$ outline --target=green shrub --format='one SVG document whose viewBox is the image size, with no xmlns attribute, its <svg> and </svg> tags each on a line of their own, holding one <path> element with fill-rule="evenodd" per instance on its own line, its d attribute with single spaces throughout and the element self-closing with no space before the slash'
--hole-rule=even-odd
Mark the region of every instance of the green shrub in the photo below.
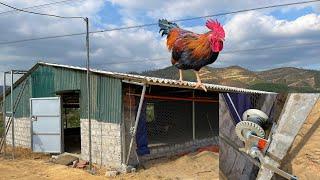
<svg viewBox="0 0 320 180">
<path fill-rule="evenodd" d="M 267 83 L 259 83 L 252 85 L 248 88 L 251 89 L 260 90 L 264 91 L 277 92 L 289 92 L 290 90 L 288 86 L 284 84 Z"/>
<path fill-rule="evenodd" d="M 266 83 L 259 83 L 252 85 L 248 88 L 257 90 L 273 92 L 282 93 L 294 92 L 299 93 L 315 93 L 320 92 L 319 90 L 314 89 L 311 87 L 290 87 L 284 84 Z"/>
</svg>

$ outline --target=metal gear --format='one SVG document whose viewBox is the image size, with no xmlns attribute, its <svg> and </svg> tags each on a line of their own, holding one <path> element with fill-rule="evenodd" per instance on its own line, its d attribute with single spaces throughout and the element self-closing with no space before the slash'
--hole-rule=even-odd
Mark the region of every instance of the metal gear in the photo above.
<svg viewBox="0 0 320 180">
<path fill-rule="evenodd" d="M 245 133 L 251 131 L 253 133 L 257 136 L 263 138 L 265 138 L 265 133 L 262 127 L 255 123 L 250 121 L 240 121 L 236 126 L 235 130 L 237 135 L 241 141 L 245 141 L 246 140 Z"/>
</svg>

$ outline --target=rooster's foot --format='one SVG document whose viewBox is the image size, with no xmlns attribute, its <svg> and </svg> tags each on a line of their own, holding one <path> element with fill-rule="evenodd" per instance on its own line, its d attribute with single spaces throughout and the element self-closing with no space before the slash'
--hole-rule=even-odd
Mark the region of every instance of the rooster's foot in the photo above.
<svg viewBox="0 0 320 180">
<path fill-rule="evenodd" d="M 207 90 L 205 86 L 203 86 L 205 85 L 200 82 L 197 82 L 195 86 L 195 89 L 198 89 L 200 86 L 206 93 L 207 91 Z"/>
</svg>

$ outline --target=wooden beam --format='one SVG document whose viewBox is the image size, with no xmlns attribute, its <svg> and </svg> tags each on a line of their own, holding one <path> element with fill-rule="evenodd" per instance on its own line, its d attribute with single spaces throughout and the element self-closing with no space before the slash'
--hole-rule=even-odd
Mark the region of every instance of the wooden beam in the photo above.
<svg viewBox="0 0 320 180">
<path fill-rule="evenodd" d="M 267 114 L 268 115 L 269 115 L 272 109 L 273 105 L 276 100 L 277 96 L 276 94 L 267 94 L 264 100 L 264 102 L 261 108 L 261 110 Z"/>
<path fill-rule="evenodd" d="M 187 101 L 201 102 L 208 103 L 216 103 L 220 102 L 218 100 L 206 98 L 207 99 L 201 98 L 200 99 L 195 97 L 196 98 L 188 97 L 178 97 L 164 96 L 160 96 L 147 94 L 146 93 L 145 98 L 152 99 L 169 100 Z M 138 96 L 142 96 L 139 94 L 128 94 L 128 93 L 125 95 Z"/>
<path fill-rule="evenodd" d="M 272 140 L 269 147 L 267 151 L 267 156 L 265 157 L 265 161 L 268 162 L 275 167 L 279 167 L 282 160 L 291 146 L 295 138 L 308 116 L 320 96 L 320 94 L 313 94 L 309 93 L 307 94 L 297 93 L 289 94 L 286 102 L 279 118 L 277 126 L 272 136 Z M 266 168 L 261 168 L 258 174 L 257 180 L 270 180 L 274 173 Z"/>
</svg>

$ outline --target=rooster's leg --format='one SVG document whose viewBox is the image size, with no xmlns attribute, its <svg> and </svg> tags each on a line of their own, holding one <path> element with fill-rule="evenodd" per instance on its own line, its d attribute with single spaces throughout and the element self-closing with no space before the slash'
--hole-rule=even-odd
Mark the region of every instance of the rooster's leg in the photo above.
<svg viewBox="0 0 320 180">
<path fill-rule="evenodd" d="M 195 88 L 196 89 L 200 87 L 206 92 L 207 92 L 207 91 L 206 87 L 202 84 L 199 74 L 199 72 L 198 71 L 194 71 L 196 75 L 197 78 L 197 82 Z"/>
<path fill-rule="evenodd" d="M 179 69 L 179 81 L 182 82 L 183 82 L 183 74 L 181 69 Z"/>
</svg>

